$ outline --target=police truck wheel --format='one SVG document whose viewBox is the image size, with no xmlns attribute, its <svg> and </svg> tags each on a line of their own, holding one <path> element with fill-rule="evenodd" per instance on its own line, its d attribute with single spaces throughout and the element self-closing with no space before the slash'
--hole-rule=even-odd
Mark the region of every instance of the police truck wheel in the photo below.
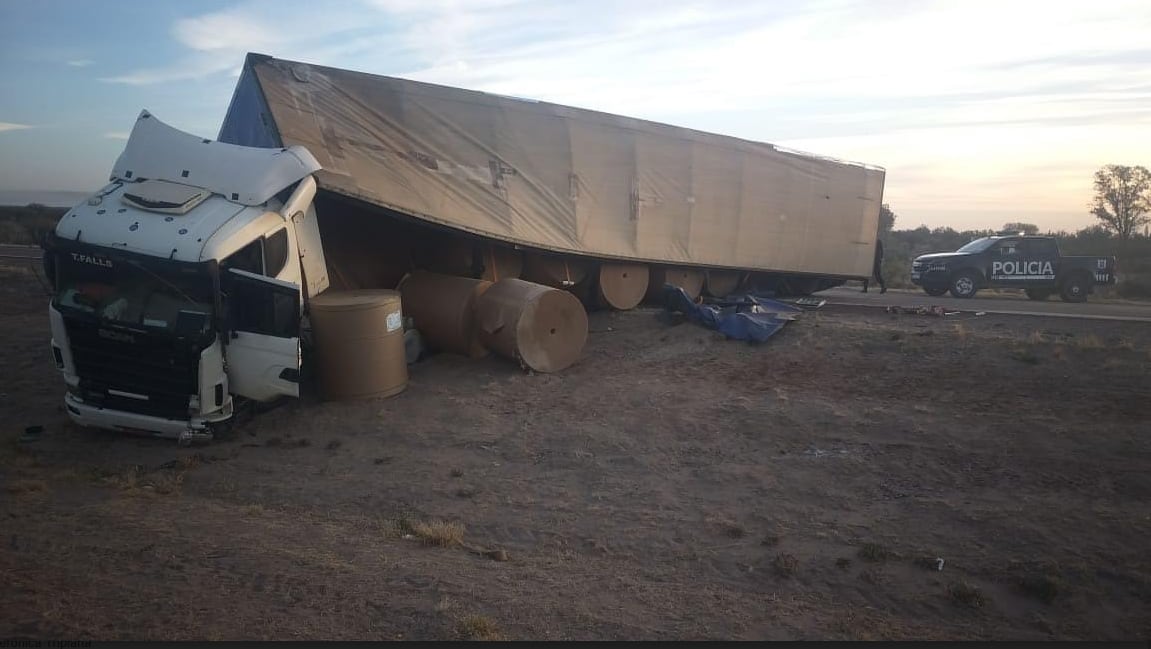
<svg viewBox="0 0 1151 649">
<path fill-rule="evenodd" d="M 938 297 L 944 295 L 948 291 L 948 287 L 924 287 L 925 293 L 933 297 Z"/>
<path fill-rule="evenodd" d="M 1028 298 L 1032 300 L 1039 301 L 1047 300 L 1053 291 L 1046 289 L 1026 289 L 1025 292 Z"/>
<path fill-rule="evenodd" d="M 1077 274 L 1067 279 L 1064 283 L 1060 293 L 1063 301 L 1077 303 L 1086 301 L 1089 289 L 1089 284 L 1085 277 L 1081 274 Z"/>
<path fill-rule="evenodd" d="M 977 291 L 977 281 L 975 275 L 970 272 L 961 272 L 953 277 L 949 291 L 954 298 L 967 299 L 973 297 Z"/>
</svg>

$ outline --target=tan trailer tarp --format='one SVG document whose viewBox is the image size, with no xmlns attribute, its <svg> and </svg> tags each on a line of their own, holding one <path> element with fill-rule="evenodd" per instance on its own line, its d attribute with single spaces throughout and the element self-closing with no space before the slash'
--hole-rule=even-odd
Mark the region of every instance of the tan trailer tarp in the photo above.
<svg viewBox="0 0 1151 649">
<path fill-rule="evenodd" d="M 253 56 L 248 59 L 283 145 L 304 144 L 325 167 L 317 176 L 322 188 L 453 228 L 525 246 L 604 258 L 853 277 L 870 275 L 884 180 L 883 169 L 780 150 L 774 146 L 592 111 L 281 60 Z"/>
</svg>

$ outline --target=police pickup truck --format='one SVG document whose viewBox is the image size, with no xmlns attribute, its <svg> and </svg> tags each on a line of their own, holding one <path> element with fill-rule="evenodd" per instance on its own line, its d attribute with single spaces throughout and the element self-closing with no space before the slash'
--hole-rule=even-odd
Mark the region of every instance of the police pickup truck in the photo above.
<svg viewBox="0 0 1151 649">
<path fill-rule="evenodd" d="M 1115 284 L 1115 257 L 1061 256 L 1056 240 L 1052 237 L 1011 235 L 997 235 L 976 239 L 953 252 L 921 255 L 912 262 L 911 280 L 932 296 L 939 296 L 949 291 L 955 298 L 972 298 L 980 288 L 1023 288 L 1030 299 L 1043 301 L 1056 292 L 1066 302 L 1084 302 L 1097 284 Z"/>
</svg>

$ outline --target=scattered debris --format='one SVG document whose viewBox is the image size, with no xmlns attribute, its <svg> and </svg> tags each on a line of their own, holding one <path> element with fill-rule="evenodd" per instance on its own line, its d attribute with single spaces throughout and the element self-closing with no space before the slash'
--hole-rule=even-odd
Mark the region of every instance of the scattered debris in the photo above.
<svg viewBox="0 0 1151 649">
<path fill-rule="evenodd" d="M 961 311 L 953 310 L 948 310 L 941 306 L 927 306 L 923 305 L 912 307 L 904 307 L 892 305 L 885 308 L 886 313 L 896 314 L 915 315 L 925 315 L 937 317 L 956 315 Z"/>
<path fill-rule="evenodd" d="M 821 298 L 811 297 L 810 296 L 796 299 L 789 301 L 794 304 L 808 310 L 815 310 L 820 308 L 826 304 L 826 300 Z"/>
</svg>

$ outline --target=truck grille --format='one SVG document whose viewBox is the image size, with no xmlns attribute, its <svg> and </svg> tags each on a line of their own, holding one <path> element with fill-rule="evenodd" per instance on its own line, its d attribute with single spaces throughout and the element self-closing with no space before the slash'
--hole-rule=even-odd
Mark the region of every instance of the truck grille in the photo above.
<svg viewBox="0 0 1151 649">
<path fill-rule="evenodd" d="M 143 333 L 125 333 L 101 328 L 97 325 L 68 321 L 66 325 L 73 358 L 80 381 L 81 395 L 85 402 L 95 406 L 155 416 L 183 419 L 188 418 L 188 396 L 198 393 L 198 352 L 171 339 Z M 111 390 L 148 397 L 143 399 L 115 394 Z"/>
</svg>

